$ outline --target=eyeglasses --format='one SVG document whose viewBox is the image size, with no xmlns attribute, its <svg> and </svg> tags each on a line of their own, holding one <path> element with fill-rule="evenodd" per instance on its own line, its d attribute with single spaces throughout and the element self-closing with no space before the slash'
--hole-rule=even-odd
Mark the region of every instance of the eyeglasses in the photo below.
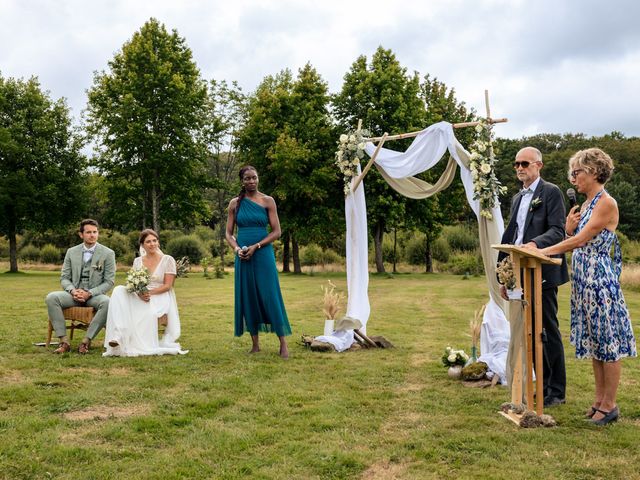
<svg viewBox="0 0 640 480">
<path fill-rule="evenodd" d="M 570 172 L 570 176 L 575 179 L 578 175 L 580 173 L 586 171 L 583 169 L 575 169 Z"/>
<path fill-rule="evenodd" d="M 513 163 L 513 167 L 517 169 L 517 168 L 521 167 L 526 169 L 527 168 L 532 164 L 530 163 L 541 163 L 538 161 L 533 162 L 525 161 L 514 161 Z"/>
</svg>

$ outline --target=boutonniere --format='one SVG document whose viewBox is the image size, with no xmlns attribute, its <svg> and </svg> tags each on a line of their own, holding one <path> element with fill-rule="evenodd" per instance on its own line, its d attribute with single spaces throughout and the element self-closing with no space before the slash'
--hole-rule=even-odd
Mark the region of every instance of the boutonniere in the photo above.
<svg viewBox="0 0 640 480">
<path fill-rule="evenodd" d="M 100 261 L 91 267 L 95 270 L 99 272 L 100 272 L 103 270 L 104 266 L 104 261 Z"/>
<path fill-rule="evenodd" d="M 531 212 L 537 209 L 542 203 L 542 201 L 540 197 L 536 197 L 538 198 L 533 199 L 530 204 L 529 212 Z"/>
</svg>

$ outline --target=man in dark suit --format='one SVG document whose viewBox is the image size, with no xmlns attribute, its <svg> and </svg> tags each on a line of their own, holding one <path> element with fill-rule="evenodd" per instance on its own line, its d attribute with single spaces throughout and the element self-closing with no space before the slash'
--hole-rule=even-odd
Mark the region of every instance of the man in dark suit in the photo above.
<svg viewBox="0 0 640 480">
<path fill-rule="evenodd" d="M 563 196 L 559 188 L 555 185 L 545 181 L 540 176 L 540 171 L 543 167 L 542 153 L 534 147 L 525 147 L 517 153 L 514 164 L 518 180 L 522 182 L 524 188 L 512 200 L 510 220 L 502 238 L 502 244 L 528 245 L 540 248 L 553 245 L 565 238 L 565 208 Z M 542 265 L 542 293 L 543 349 L 544 405 L 548 407 L 565 403 L 566 385 L 566 375 L 563 343 L 557 318 L 557 298 L 558 286 L 569 281 L 565 255 L 558 255 L 562 260 L 562 265 Z M 501 291 L 503 298 L 508 299 L 506 289 L 503 285 Z M 507 254 L 499 253 L 498 261 L 502 260 Z"/>
</svg>

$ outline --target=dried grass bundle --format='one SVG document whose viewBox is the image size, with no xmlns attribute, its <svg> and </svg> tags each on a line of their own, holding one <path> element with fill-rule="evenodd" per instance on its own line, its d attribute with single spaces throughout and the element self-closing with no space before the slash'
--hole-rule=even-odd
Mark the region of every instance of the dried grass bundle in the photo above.
<svg viewBox="0 0 640 480">
<path fill-rule="evenodd" d="M 323 311 L 327 320 L 335 320 L 337 314 L 340 308 L 340 303 L 345 297 L 340 293 L 336 293 L 335 290 L 336 286 L 329 280 L 328 282 L 328 286 L 322 285 L 321 288 L 324 294 L 323 299 Z"/>
<path fill-rule="evenodd" d="M 485 309 L 485 305 L 483 305 L 478 309 L 476 311 L 474 317 L 469 323 L 470 329 L 470 333 L 472 340 L 472 347 L 477 350 L 479 343 L 481 332 L 481 328 Z"/>
</svg>

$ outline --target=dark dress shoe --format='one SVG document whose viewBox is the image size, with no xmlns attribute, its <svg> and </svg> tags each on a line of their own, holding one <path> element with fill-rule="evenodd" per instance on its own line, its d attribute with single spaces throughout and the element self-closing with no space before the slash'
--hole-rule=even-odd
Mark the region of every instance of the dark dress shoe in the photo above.
<svg viewBox="0 0 640 480">
<path fill-rule="evenodd" d="M 602 426 L 606 425 L 613 422 L 617 421 L 619 416 L 619 410 L 617 406 L 611 410 L 607 412 L 600 409 L 594 409 L 598 412 L 603 414 L 604 416 L 603 418 L 596 420 L 591 420 L 595 425 Z"/>
<path fill-rule="evenodd" d="M 560 405 L 567 403 L 566 402 L 565 398 L 553 397 L 545 397 L 544 402 L 544 407 L 552 407 Z"/>
<path fill-rule="evenodd" d="M 53 351 L 54 354 L 61 354 L 69 352 L 71 349 L 70 344 L 65 342 L 61 342 L 58 348 Z"/>
</svg>

